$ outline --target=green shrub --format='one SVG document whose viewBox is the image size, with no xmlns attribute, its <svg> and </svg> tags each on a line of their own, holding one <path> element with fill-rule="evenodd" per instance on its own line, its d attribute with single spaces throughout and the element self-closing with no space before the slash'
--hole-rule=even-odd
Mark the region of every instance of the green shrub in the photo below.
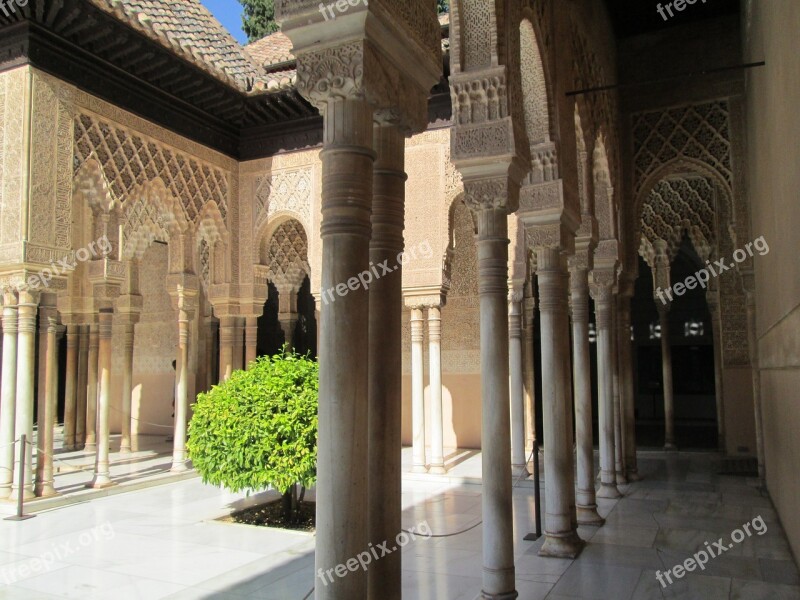
<svg viewBox="0 0 800 600">
<path fill-rule="evenodd" d="M 235 371 L 229 380 L 198 396 L 189 428 L 188 451 L 194 466 L 205 482 L 235 491 L 259 492 L 271 487 L 284 494 L 284 503 L 293 496 L 297 484 L 307 487 L 313 486 L 316 480 L 318 409 L 318 366 L 315 361 L 285 351 L 282 355 L 260 358 L 246 371 Z"/>
</svg>

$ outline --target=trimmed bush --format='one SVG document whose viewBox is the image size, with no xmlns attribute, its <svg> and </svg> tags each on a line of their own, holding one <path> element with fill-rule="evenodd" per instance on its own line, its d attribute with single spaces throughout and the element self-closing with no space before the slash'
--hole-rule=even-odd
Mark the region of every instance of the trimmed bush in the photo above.
<svg viewBox="0 0 800 600">
<path fill-rule="evenodd" d="M 318 364 L 308 358 L 285 352 L 280 355 L 259 358 L 247 371 L 235 371 L 229 380 L 198 396 L 189 428 L 188 451 L 193 464 L 205 483 L 221 486 L 236 492 L 259 492 L 271 487 L 284 494 L 284 504 L 292 498 L 297 483 L 307 488 L 313 486 L 316 480 L 318 409 Z"/>
</svg>

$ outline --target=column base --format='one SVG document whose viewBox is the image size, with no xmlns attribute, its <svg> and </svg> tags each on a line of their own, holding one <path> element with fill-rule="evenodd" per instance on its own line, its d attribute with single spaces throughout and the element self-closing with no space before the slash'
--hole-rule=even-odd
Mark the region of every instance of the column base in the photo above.
<svg viewBox="0 0 800 600">
<path fill-rule="evenodd" d="M 578 557 L 585 545 L 585 543 L 574 531 L 562 536 L 558 536 L 545 533 L 545 541 L 537 554 L 542 557 L 563 558 L 574 559 Z"/>
<path fill-rule="evenodd" d="M 412 473 L 423 474 L 427 473 L 428 471 L 427 467 L 423 465 L 414 465 L 411 471 Z"/>
<path fill-rule="evenodd" d="M 615 484 L 601 483 L 601 488 L 596 492 L 596 497 L 606 499 L 618 499 L 622 497 L 622 495 Z"/>
<path fill-rule="evenodd" d="M 617 471 L 616 474 L 616 480 L 618 485 L 623 484 L 621 485 L 625 485 L 628 483 L 627 474 L 622 471 Z"/>
<path fill-rule="evenodd" d="M 175 473 L 181 473 L 185 472 L 189 470 L 188 461 L 180 461 L 178 462 L 173 462 L 171 467 L 170 472 Z"/>
<path fill-rule="evenodd" d="M 95 452 L 97 451 L 97 447 L 96 443 L 87 442 L 82 449 L 86 452 Z"/>
<path fill-rule="evenodd" d="M 677 446 L 673 443 L 666 443 L 664 447 L 664 451 L 673 452 L 677 451 L 678 450 Z"/>
<path fill-rule="evenodd" d="M 601 526 L 605 523 L 605 519 L 601 517 L 597 511 L 597 505 L 590 505 L 586 506 L 576 506 L 577 518 L 578 525 L 597 526 Z"/>
<path fill-rule="evenodd" d="M 36 498 L 35 494 L 31 489 L 25 488 L 23 492 L 23 501 L 28 501 Z M 17 487 L 16 489 L 12 489 L 11 493 L 8 495 L 7 500 L 15 502 L 18 500 L 19 493 Z"/>
<path fill-rule="evenodd" d="M 60 495 L 55 489 L 51 482 L 40 489 L 37 488 L 34 490 L 34 494 L 37 499 L 47 498 L 54 497 Z"/>
<path fill-rule="evenodd" d="M 496 594 L 488 593 L 482 591 L 479 596 L 477 596 L 476 600 L 516 600 L 519 596 L 516 590 L 512 592 L 507 592 Z"/>
<path fill-rule="evenodd" d="M 132 449 L 129 445 L 127 446 L 121 446 L 119 452 L 121 454 L 126 454 L 124 455 L 130 454 L 132 453 Z"/>
<path fill-rule="evenodd" d="M 515 480 L 518 478 L 530 477 L 530 473 L 527 469 L 527 464 L 522 464 L 520 465 L 512 465 L 512 476 Z"/>
<path fill-rule="evenodd" d="M 433 474 L 445 474 L 447 473 L 447 469 L 442 465 L 431 465 L 428 470 L 428 473 Z"/>
<path fill-rule="evenodd" d="M 108 475 L 96 475 L 92 481 L 92 482 L 86 484 L 86 487 L 92 489 L 103 489 L 111 487 L 117 484 L 109 479 Z"/>
<path fill-rule="evenodd" d="M 629 483 L 640 481 L 643 479 L 636 469 L 632 470 L 627 471 L 627 479 Z"/>
</svg>

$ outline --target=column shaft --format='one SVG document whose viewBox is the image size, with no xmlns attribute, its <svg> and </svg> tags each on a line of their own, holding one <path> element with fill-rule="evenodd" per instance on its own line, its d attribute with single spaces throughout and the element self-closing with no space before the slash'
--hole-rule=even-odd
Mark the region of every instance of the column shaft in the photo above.
<svg viewBox="0 0 800 600">
<path fill-rule="evenodd" d="M 511 433 L 512 473 L 515 478 L 528 476 L 525 448 L 525 406 L 522 359 L 522 339 L 521 312 L 522 302 L 513 298 L 513 293 L 509 306 L 509 373 Z"/>
<path fill-rule="evenodd" d="M 725 413 L 723 386 L 721 339 L 721 326 L 719 308 L 717 303 L 709 303 L 709 309 L 711 316 L 713 344 L 714 376 L 718 431 L 718 448 L 723 454 L 727 452 L 726 440 Z"/>
<path fill-rule="evenodd" d="M 176 388 L 173 446 L 172 472 L 183 472 L 187 470 L 186 440 L 189 396 L 188 392 L 189 380 L 189 362 L 190 314 L 183 305 L 184 298 L 179 296 L 178 319 L 178 332 L 179 336 L 178 353 L 176 361 L 176 377 L 177 381 Z"/>
<path fill-rule="evenodd" d="M 671 348 L 669 326 L 669 310 L 665 307 L 659 304 L 658 309 L 660 321 L 662 360 L 663 393 L 664 405 L 665 429 L 665 450 L 675 450 L 674 423 L 674 403 Z"/>
<path fill-rule="evenodd" d="M 11 492 L 14 470 L 14 460 L 18 445 L 15 445 L 16 383 L 17 373 L 17 299 L 15 293 L 6 290 L 3 295 L 4 299 L 3 312 L 3 323 L 2 378 L 0 382 L 0 500 L 8 497 Z"/>
<path fill-rule="evenodd" d="M 89 342 L 87 376 L 86 415 L 86 427 L 85 450 L 89 452 L 95 452 L 97 448 L 97 407 L 99 386 L 98 385 L 98 371 L 99 341 L 98 324 L 94 322 L 89 325 Z"/>
<path fill-rule="evenodd" d="M 589 333 L 588 278 L 587 269 L 572 269 L 570 281 L 571 294 L 573 343 L 573 379 L 574 403 L 576 419 L 575 426 L 577 467 L 576 490 L 576 504 L 578 523 L 588 525 L 601 525 L 604 521 L 597 512 L 593 444 L 592 391 Z"/>
<path fill-rule="evenodd" d="M 612 385 L 614 404 L 615 469 L 616 473 L 616 480 L 618 485 L 627 483 L 624 461 L 624 446 L 622 422 L 622 408 L 620 387 L 619 366 L 619 324 L 617 312 L 617 297 L 615 294 L 612 306 Z"/>
<path fill-rule="evenodd" d="M 35 332 L 38 295 L 27 291 L 20 291 L 19 295 L 18 310 L 18 331 L 17 354 L 15 440 L 25 433 L 29 442 L 33 441 L 34 378 L 35 358 Z M 29 444 L 21 450 L 18 443 L 15 462 L 15 476 L 12 485 L 12 494 L 15 498 L 21 491 L 24 498 L 32 498 L 33 494 L 32 446 Z M 25 467 L 23 485 L 23 490 L 19 490 L 18 475 L 20 466 L 21 452 L 25 452 Z"/>
<path fill-rule="evenodd" d="M 65 392 L 64 429 L 64 448 L 71 450 L 76 448 L 77 379 L 78 359 L 78 325 L 70 323 L 66 327 L 66 369 Z"/>
<path fill-rule="evenodd" d="M 427 473 L 424 391 L 424 321 L 422 308 L 411 308 L 411 383 L 412 405 L 412 445 L 413 471 L 419 473 Z"/>
<path fill-rule="evenodd" d="M 132 436 L 131 432 L 132 408 L 132 390 L 135 334 L 135 327 L 134 323 L 124 323 L 123 348 L 124 353 L 123 362 L 122 385 L 121 439 L 120 452 L 124 454 L 132 452 Z"/>
<path fill-rule="evenodd" d="M 110 478 L 109 447 L 110 373 L 111 367 L 111 348 L 113 309 L 107 308 L 102 308 L 99 313 L 97 329 L 98 346 L 97 355 L 97 394 L 96 411 L 97 447 L 94 478 L 87 486 L 94 488 L 102 488 L 114 485 Z"/>
<path fill-rule="evenodd" d="M 633 359 L 631 333 L 630 296 L 620 296 L 619 323 L 619 371 L 623 421 L 623 435 L 625 454 L 626 478 L 629 482 L 639 480 L 636 453 L 635 390 L 633 376 Z"/>
<path fill-rule="evenodd" d="M 77 379 L 76 417 L 75 434 L 75 449 L 84 449 L 86 441 L 87 397 L 88 391 L 87 387 L 88 369 L 89 339 L 88 325 L 78 325 L 78 356 Z"/>
<path fill-rule="evenodd" d="M 575 558 L 580 552 L 583 543 L 577 535 L 573 518 L 574 496 L 574 473 L 572 435 L 569 335 L 569 325 L 567 311 L 567 295 L 564 259 L 559 248 L 539 248 L 537 252 L 537 273 L 540 290 L 539 302 L 541 322 L 543 390 L 542 395 L 545 454 L 544 460 L 545 478 L 545 541 L 538 554 L 546 556 Z"/>
<path fill-rule="evenodd" d="M 374 545 L 395 538 L 401 530 L 401 491 L 402 351 L 402 267 L 372 282 L 369 289 L 369 362 L 368 385 L 369 419 L 369 539 Z M 403 237 L 406 175 L 404 169 L 405 137 L 399 129 L 390 125 L 379 125 L 374 128 L 374 146 L 377 156 L 373 170 L 374 188 L 371 220 L 372 230 L 369 254 L 370 262 L 376 265 L 397 263 L 398 254 L 403 251 L 404 243 Z M 368 599 L 373 600 L 401 600 L 401 553 L 392 553 L 372 565 L 368 572 Z"/>
<path fill-rule="evenodd" d="M 234 327 L 235 317 L 221 317 L 219 331 L 219 378 L 220 382 L 228 380 L 232 374 L 233 368 L 234 336 Z"/>
<path fill-rule="evenodd" d="M 44 326 L 46 337 L 45 353 L 44 400 L 40 406 L 41 414 L 39 419 L 38 438 L 37 478 L 35 488 L 35 496 L 46 497 L 56 495 L 53 473 L 54 429 L 56 419 L 58 372 L 57 343 L 57 326 L 56 311 L 54 307 L 47 307 L 47 311 L 43 315 L 40 307 L 40 328 Z"/>
<path fill-rule="evenodd" d="M 245 338 L 245 361 L 247 369 L 257 358 L 258 319 L 258 317 L 246 317 Z"/>
<path fill-rule="evenodd" d="M 428 310 L 429 364 L 430 412 L 430 428 L 431 450 L 429 473 L 442 474 L 446 473 L 444 462 L 443 433 L 442 379 L 441 360 L 441 307 L 432 305 Z"/>
<path fill-rule="evenodd" d="M 533 449 L 533 444 L 536 437 L 535 374 L 535 365 L 536 361 L 534 337 L 534 324 L 535 300 L 527 297 L 525 301 L 524 328 L 524 350 L 523 354 L 524 360 L 523 365 L 525 392 L 525 429 L 526 443 L 525 448 L 526 456 L 529 456 Z"/>
<path fill-rule="evenodd" d="M 240 317 L 236 317 L 234 321 L 233 335 L 232 364 L 233 371 L 242 370 L 243 366 L 244 340 L 244 330 L 243 319 Z"/>
</svg>

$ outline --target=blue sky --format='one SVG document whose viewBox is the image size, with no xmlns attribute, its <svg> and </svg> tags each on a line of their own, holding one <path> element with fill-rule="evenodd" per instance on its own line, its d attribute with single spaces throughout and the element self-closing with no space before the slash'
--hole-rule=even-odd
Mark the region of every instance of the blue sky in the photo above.
<svg viewBox="0 0 800 600">
<path fill-rule="evenodd" d="M 237 0 L 201 0 L 202 4 L 221 22 L 240 43 L 244 44 L 247 42 L 247 38 L 241 27 L 242 23 L 241 15 L 243 11 L 242 7 Z"/>
</svg>

